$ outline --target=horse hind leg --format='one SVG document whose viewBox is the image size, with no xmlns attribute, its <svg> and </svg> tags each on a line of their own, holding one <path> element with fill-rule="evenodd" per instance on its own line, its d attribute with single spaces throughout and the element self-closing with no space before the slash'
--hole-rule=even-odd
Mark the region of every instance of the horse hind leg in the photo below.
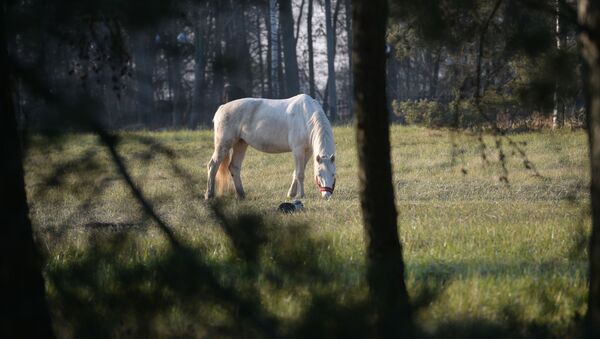
<svg viewBox="0 0 600 339">
<path fill-rule="evenodd" d="M 241 179 L 241 168 L 245 155 L 248 145 L 244 140 L 239 140 L 233 147 L 233 151 L 231 161 L 229 165 L 229 170 L 231 174 L 236 192 L 239 199 L 245 199 L 245 194 Z"/>
<path fill-rule="evenodd" d="M 215 178 L 218 170 L 222 162 L 228 154 L 229 148 L 222 145 L 216 147 L 207 165 L 207 170 L 208 174 L 207 179 L 207 189 L 205 195 L 205 199 L 209 199 L 215 197 Z"/>
</svg>

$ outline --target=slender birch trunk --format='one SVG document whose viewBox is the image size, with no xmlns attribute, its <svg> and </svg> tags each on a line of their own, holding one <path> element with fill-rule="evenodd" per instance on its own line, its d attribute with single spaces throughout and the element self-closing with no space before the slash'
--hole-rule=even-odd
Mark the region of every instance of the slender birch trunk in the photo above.
<svg viewBox="0 0 600 339">
<path fill-rule="evenodd" d="M 307 23 L 307 33 L 308 55 L 309 81 L 309 93 L 311 97 L 315 98 L 315 84 L 314 61 L 313 34 L 312 28 L 313 6 L 313 0 L 309 0 L 308 4 Z"/>
<path fill-rule="evenodd" d="M 331 6 L 331 0 L 325 0 L 326 27 L 327 43 L 328 69 L 328 95 L 326 99 L 328 101 L 329 115 L 330 121 L 334 122 L 337 117 L 337 95 L 336 84 L 335 61 L 335 52 L 334 33 Z"/>
<path fill-rule="evenodd" d="M 560 124 L 559 117 L 559 104 L 558 95 L 559 85 L 558 80 L 556 80 L 554 93 L 553 94 L 553 105 L 554 103 L 552 118 L 552 128 L 554 129 L 558 128 Z M 555 30 L 555 35 L 557 52 L 560 52 L 561 48 L 560 31 L 560 11 L 559 0 L 555 0 L 555 23 L 556 21 Z"/>
<path fill-rule="evenodd" d="M 271 94 L 274 98 L 278 98 L 280 96 L 279 79 L 279 67 L 280 63 L 279 58 L 279 24 L 278 9 L 277 0 L 269 0 L 269 8 L 270 30 L 270 38 L 271 54 L 270 52 L 271 58 L 270 66 L 271 70 Z"/>
</svg>

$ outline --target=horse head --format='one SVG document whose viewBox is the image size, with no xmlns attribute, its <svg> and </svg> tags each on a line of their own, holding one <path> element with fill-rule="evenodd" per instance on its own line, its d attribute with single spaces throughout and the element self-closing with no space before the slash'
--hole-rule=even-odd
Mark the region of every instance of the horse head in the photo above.
<svg viewBox="0 0 600 339">
<path fill-rule="evenodd" d="M 323 198 L 328 199 L 332 195 L 335 188 L 336 174 L 335 155 L 331 154 L 332 155 L 316 155 L 315 160 L 315 178 L 316 184 L 319 189 Z"/>
</svg>

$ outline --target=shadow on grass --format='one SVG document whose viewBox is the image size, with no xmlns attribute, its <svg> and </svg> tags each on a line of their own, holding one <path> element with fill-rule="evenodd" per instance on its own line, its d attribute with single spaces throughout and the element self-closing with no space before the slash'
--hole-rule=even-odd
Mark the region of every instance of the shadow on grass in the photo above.
<svg viewBox="0 0 600 339">
<path fill-rule="evenodd" d="M 53 310 L 57 332 L 62 337 L 92 338 L 123 337 L 248 337 L 254 338 L 297 337 L 318 333 L 329 336 L 366 334 L 368 314 L 365 298 L 355 297 L 363 286 L 355 286 L 347 291 L 343 286 L 333 287 L 331 282 L 336 281 L 332 268 L 340 258 L 326 252 L 327 242 L 310 239 L 302 226 L 266 225 L 257 215 L 243 214 L 228 219 L 217 204 L 212 209 L 231 245 L 231 254 L 221 260 L 209 259 L 205 250 L 184 246 L 168 248 L 147 254 L 131 233 L 102 233 L 89 236 L 87 248 L 81 252 L 67 254 L 71 257 L 62 263 L 51 264 L 46 270 L 49 300 Z M 289 307 L 289 301 L 299 305 L 293 312 L 301 312 L 299 320 L 287 321 L 278 315 Z M 343 302 L 340 295 L 356 301 Z"/>
<path fill-rule="evenodd" d="M 325 337 L 363 338 L 372 336 L 373 315 L 364 279 L 348 280 L 349 271 L 355 271 L 357 276 L 364 277 L 365 269 L 359 264 L 354 266 L 331 249 L 329 241 L 311 238 L 306 225 L 269 223 L 261 216 L 253 213 L 227 214 L 221 204 L 207 206 L 229 245 L 224 255 L 214 257 L 212 248 L 191 247 L 183 238 L 176 241 L 178 245 L 155 249 L 149 248 L 137 235 L 148 230 L 135 225 L 145 225 L 159 216 L 150 217 L 144 212 L 142 219 L 127 222 L 109 221 L 90 221 L 82 225 L 87 235 L 87 245 L 84 250 L 59 251 L 66 258 L 52 261 L 46 269 L 47 289 L 57 334 L 61 337 L 87 338 L 152 337 L 296 338 Z M 415 336 L 425 338 L 498 338 L 565 337 L 571 333 L 557 333 L 546 325 L 522 321 L 522 310 L 515 307 L 504 307 L 502 320 L 496 322 L 477 317 L 440 323 L 433 332 L 415 326 Z M 516 268 L 508 264 L 491 266 L 466 264 L 421 266 L 415 277 L 416 291 L 411 295 L 414 312 L 424 311 L 440 297 L 446 287 L 463 273 L 476 271 L 479 275 L 519 277 L 524 271 L 565 272 L 566 264 L 529 265 L 525 263 Z M 95 172 L 104 173 L 106 165 L 95 160 L 94 153 L 84 153 L 82 162 L 68 161 L 49 174 L 39 190 L 40 196 L 53 193 L 49 189 L 56 186 L 77 193 L 82 183 L 69 183 L 64 176 Z M 131 138 L 145 146 L 144 151 L 136 153 L 140 161 L 147 162 L 161 155 L 168 159 L 173 177 L 181 180 L 186 187 L 194 187 L 192 176 L 177 166 L 173 151 L 153 140 L 135 136 Z M 93 175 L 88 175 L 83 183 L 91 189 L 72 214 L 73 218 L 95 205 L 98 196 L 105 193 L 104 181 L 94 180 Z M 65 241 L 66 230 L 58 229 L 49 234 L 58 243 Z M 189 219 L 189 225 L 201 225 L 206 223 L 194 217 Z M 152 210 L 150 202 L 142 208 Z M 118 172 L 126 173 L 124 165 Z M 165 222 L 163 228 L 172 229 Z"/>
<path fill-rule="evenodd" d="M 210 250 L 185 246 L 149 250 L 135 238 L 135 232 L 90 233 L 87 249 L 69 255 L 68 260 L 50 265 L 46 270 L 49 300 L 53 311 L 55 327 L 60 337 L 92 338 L 121 337 L 302 338 L 323 337 L 365 338 L 372 336 L 373 315 L 364 282 L 348 283 L 338 276 L 340 267 L 348 266 L 343 259 L 330 251 L 328 241 L 312 239 L 307 233 L 305 225 L 286 225 L 268 224 L 256 214 L 226 215 L 217 203 L 211 209 L 230 245 L 230 253 L 222 258 L 210 258 Z M 415 338 L 547 338 L 576 336 L 576 332 L 556 333 L 547 325 L 522 321 L 522 311 L 516 306 L 506 306 L 502 311 L 502 319 L 497 322 L 475 317 L 457 321 L 441 322 L 432 333 L 416 325 Z M 443 268 L 431 267 L 415 277 L 417 288 L 412 297 L 414 312 L 426 310 L 456 277 Z M 489 274 L 502 274 L 495 270 Z"/>
</svg>

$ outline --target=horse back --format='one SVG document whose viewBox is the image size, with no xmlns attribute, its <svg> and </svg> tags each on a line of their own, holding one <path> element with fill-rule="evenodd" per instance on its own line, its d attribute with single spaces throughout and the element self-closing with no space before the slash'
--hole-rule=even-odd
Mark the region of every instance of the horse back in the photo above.
<svg viewBox="0 0 600 339">
<path fill-rule="evenodd" d="M 215 128 L 215 137 L 222 136 L 222 140 L 243 140 L 251 146 L 263 152 L 274 153 L 289 152 L 293 146 L 290 143 L 290 133 L 297 133 L 302 126 L 297 126 L 300 122 L 288 108 L 289 104 L 286 100 L 276 100 L 248 98 L 233 101 L 223 105 L 219 108 L 213 120 Z"/>
</svg>

